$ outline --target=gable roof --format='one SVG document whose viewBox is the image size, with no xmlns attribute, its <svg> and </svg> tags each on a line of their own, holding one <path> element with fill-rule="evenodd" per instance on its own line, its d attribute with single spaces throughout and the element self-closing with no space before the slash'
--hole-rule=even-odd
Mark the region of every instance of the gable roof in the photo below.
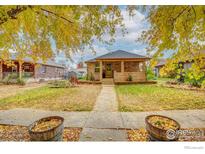
<svg viewBox="0 0 205 154">
<path fill-rule="evenodd" d="M 164 65 L 166 64 L 167 60 L 165 59 L 159 59 L 158 62 L 155 67 L 165 66 Z"/>
<path fill-rule="evenodd" d="M 117 51 L 110 52 L 101 56 L 95 58 L 87 61 L 85 62 L 95 62 L 96 60 L 105 59 L 138 59 L 136 58 L 145 59 L 151 59 L 148 57 L 136 54 L 121 50 L 115 50 Z"/>
</svg>

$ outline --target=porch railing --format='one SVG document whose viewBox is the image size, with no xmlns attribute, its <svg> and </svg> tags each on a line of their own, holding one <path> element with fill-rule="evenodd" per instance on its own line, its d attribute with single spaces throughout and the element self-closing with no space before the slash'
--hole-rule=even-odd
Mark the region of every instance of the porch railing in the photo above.
<svg viewBox="0 0 205 154">
<path fill-rule="evenodd" d="M 15 79 L 19 77 L 19 72 L 3 72 L 3 78 L 7 77 L 8 76 L 9 76 L 14 79 Z M 32 72 L 22 72 L 22 77 L 25 78 L 30 78 L 34 76 L 34 73 Z"/>
<path fill-rule="evenodd" d="M 128 81 L 128 77 L 130 76 L 132 77 L 132 81 L 136 82 L 141 81 L 145 81 L 146 79 L 146 75 L 145 71 L 139 72 L 125 72 L 121 73 L 123 72 L 118 72 L 114 71 L 114 80 L 115 82 L 119 82 Z"/>
</svg>

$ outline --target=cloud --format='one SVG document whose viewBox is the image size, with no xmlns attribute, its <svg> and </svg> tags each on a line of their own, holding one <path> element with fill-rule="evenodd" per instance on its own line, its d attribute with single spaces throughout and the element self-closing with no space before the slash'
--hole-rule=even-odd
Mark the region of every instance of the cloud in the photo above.
<svg viewBox="0 0 205 154">
<path fill-rule="evenodd" d="M 128 34 L 127 33 L 124 37 L 119 33 L 117 33 L 116 37 L 116 41 L 121 41 L 133 43 L 136 43 L 136 39 L 141 36 L 142 31 L 146 30 L 146 24 L 147 24 L 145 20 L 145 16 L 138 11 L 135 11 L 135 16 L 131 17 L 129 16 L 129 12 L 125 10 L 122 10 L 122 14 L 124 19 L 125 27 L 127 28 Z"/>
<path fill-rule="evenodd" d="M 77 53 L 72 55 L 72 60 L 73 58 L 74 62 L 70 62 L 70 66 L 74 67 L 78 62 L 83 61 L 94 58 L 101 55 L 108 53 L 108 52 L 121 49 L 124 50 L 134 53 L 142 55 L 146 55 L 146 52 L 145 45 L 139 42 L 136 42 L 137 38 L 141 36 L 142 31 L 146 30 L 148 26 L 149 25 L 145 19 L 145 15 L 144 15 L 138 11 L 135 12 L 135 16 L 134 17 L 130 17 L 128 11 L 127 11 L 124 9 L 122 9 L 121 12 L 123 16 L 126 29 L 127 29 L 128 33 L 123 37 L 119 27 L 118 26 L 117 32 L 115 36 L 115 43 L 112 44 L 114 45 L 109 45 L 100 43 L 96 40 L 93 46 L 96 53 L 94 53 L 88 48 L 87 48 L 83 51 L 81 53 Z M 109 35 L 106 34 L 104 37 L 105 40 L 110 40 Z"/>
</svg>

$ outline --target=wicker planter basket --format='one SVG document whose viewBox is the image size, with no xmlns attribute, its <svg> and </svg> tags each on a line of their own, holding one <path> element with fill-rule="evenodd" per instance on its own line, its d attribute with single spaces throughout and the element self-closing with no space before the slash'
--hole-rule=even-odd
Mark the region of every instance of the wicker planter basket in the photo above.
<svg viewBox="0 0 205 154">
<path fill-rule="evenodd" d="M 177 141 L 178 139 L 178 134 L 175 132 L 180 129 L 180 124 L 176 121 L 168 117 L 160 115 L 150 115 L 145 118 L 146 129 L 148 133 L 149 137 L 151 141 Z M 178 127 L 174 130 L 169 129 L 169 130 L 162 129 L 155 126 L 151 123 L 149 122 L 149 118 L 154 117 L 152 116 L 157 116 L 168 119 L 174 121 L 177 126 Z"/>
<path fill-rule="evenodd" d="M 63 124 L 64 120 L 64 118 L 57 116 L 49 116 L 51 117 L 46 117 L 34 122 L 34 123 L 29 126 L 29 133 L 32 141 L 62 141 L 63 132 L 64 128 Z M 52 119 L 56 119 L 60 121 L 60 122 L 61 123 L 56 126 L 47 130 L 43 131 L 33 131 L 32 129 L 38 124 L 42 122 L 45 122 L 50 120 Z"/>
</svg>

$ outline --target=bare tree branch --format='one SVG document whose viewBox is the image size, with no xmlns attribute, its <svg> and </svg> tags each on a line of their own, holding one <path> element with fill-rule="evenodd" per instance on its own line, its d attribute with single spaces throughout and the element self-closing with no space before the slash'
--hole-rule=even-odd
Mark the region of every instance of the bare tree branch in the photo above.
<svg viewBox="0 0 205 154">
<path fill-rule="evenodd" d="M 73 23 L 73 21 L 71 21 L 71 20 L 57 14 L 57 13 L 47 10 L 43 8 L 41 8 L 41 10 L 50 14 L 55 15 L 55 16 L 60 18 L 70 23 Z"/>
<path fill-rule="evenodd" d="M 12 9 L 8 11 L 7 10 L 7 15 L 4 16 L 0 18 L 0 25 L 6 22 L 10 19 L 17 19 L 17 15 L 29 8 L 31 8 L 32 10 L 33 6 L 15 6 L 17 7 Z M 56 13 L 49 10 L 43 9 L 45 8 L 41 8 L 40 7 L 41 11 L 46 12 L 49 14 L 51 14 L 57 17 L 58 18 L 60 18 L 72 24 L 75 23 L 69 19 L 66 18 Z M 36 13 L 40 13 L 38 12 L 36 11 Z"/>
<path fill-rule="evenodd" d="M 27 9 L 27 6 L 16 6 L 16 8 L 14 9 L 10 9 L 12 10 L 7 11 L 7 16 L 4 16 L 0 18 L 0 25 L 6 22 L 10 19 L 17 19 L 17 15 L 21 13 L 22 12 Z"/>
</svg>

